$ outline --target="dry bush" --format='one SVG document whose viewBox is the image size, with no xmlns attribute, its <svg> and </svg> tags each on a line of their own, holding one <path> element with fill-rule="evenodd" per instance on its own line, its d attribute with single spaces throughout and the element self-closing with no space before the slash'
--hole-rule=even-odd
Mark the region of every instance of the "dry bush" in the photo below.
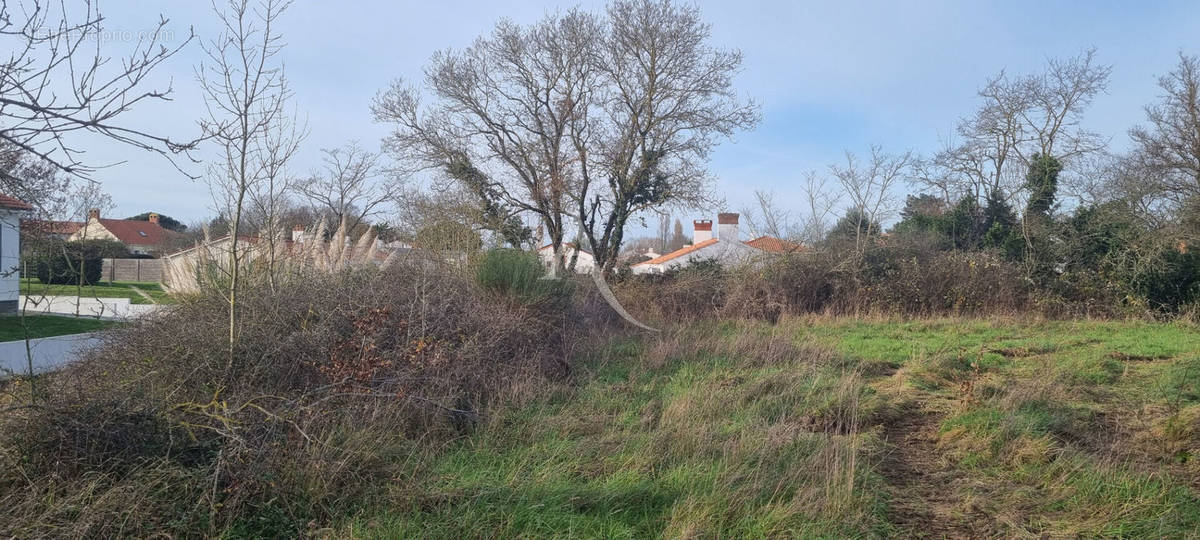
<svg viewBox="0 0 1200 540">
<path fill-rule="evenodd" d="M 866 302 L 889 311 L 920 316 L 951 315 L 1006 315 L 1025 312 L 1031 308 L 1028 287 L 1017 267 L 988 252 L 944 252 L 921 258 L 889 257 L 890 264 L 881 264 L 882 271 L 863 292 Z"/>
<path fill-rule="evenodd" d="M 480 290 L 471 280 L 424 264 L 398 264 L 387 270 L 366 269 L 295 274 L 274 292 L 263 286 L 244 295 L 243 322 L 232 370 L 225 371 L 227 304 L 217 293 L 192 296 L 163 315 L 108 335 L 107 342 L 76 365 L 52 378 L 49 399 L 0 419 L 0 505 L 14 509 L 0 526 L 0 536 L 142 536 L 162 532 L 294 536 L 309 522 L 319 523 L 388 489 L 378 478 L 405 478 L 404 462 L 469 429 L 485 412 L 488 403 L 566 374 L 571 337 L 581 332 L 563 309 L 548 310 Z"/>
<path fill-rule="evenodd" d="M 857 270 L 836 254 L 818 250 L 775 257 L 742 267 L 694 272 L 686 270 L 657 276 L 635 276 L 618 283 L 618 295 L 634 313 L 659 321 L 685 321 L 717 317 L 765 320 L 774 324 L 784 315 L 824 314 L 829 315 L 897 314 L 906 316 L 1005 315 L 1034 312 L 1058 315 L 1078 313 L 1072 304 L 1048 294 L 1037 294 L 1016 266 L 989 252 L 944 252 L 901 246 L 877 246 L 868 251 Z"/>
<path fill-rule="evenodd" d="M 714 263 L 701 263 L 684 269 L 661 274 L 651 274 L 626 276 L 613 285 L 614 292 L 624 307 L 637 318 L 655 323 L 686 321 L 712 317 L 724 303 L 726 272 Z"/>
</svg>

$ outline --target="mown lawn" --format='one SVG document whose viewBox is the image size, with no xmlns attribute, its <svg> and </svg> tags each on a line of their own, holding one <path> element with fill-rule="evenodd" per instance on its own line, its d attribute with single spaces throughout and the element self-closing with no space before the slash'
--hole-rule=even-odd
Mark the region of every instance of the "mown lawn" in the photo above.
<svg viewBox="0 0 1200 540">
<path fill-rule="evenodd" d="M 1200 331 L 1181 324 L 1101 322 L 922 321 L 910 322 L 792 319 L 773 327 L 746 323 L 704 324 L 654 337 L 624 339 L 594 353 L 574 373 L 572 383 L 524 405 L 495 409 L 474 430 L 431 459 L 415 459 L 408 477 L 394 478 L 387 504 L 369 506 L 343 524 L 337 535 L 371 538 L 414 537 L 809 537 L 1188 537 L 1200 532 Z"/>
<path fill-rule="evenodd" d="M 131 304 L 168 304 L 172 302 L 172 298 L 164 291 L 159 283 L 153 282 L 104 282 L 91 286 L 85 286 L 81 288 L 75 285 L 43 284 L 35 278 L 22 278 L 21 283 L 21 293 L 25 295 L 70 296 L 79 296 L 99 298 L 129 298 Z M 142 291 L 145 295 L 139 294 L 137 290 Z"/>
<path fill-rule="evenodd" d="M 0 342 L 20 340 L 24 340 L 28 331 L 28 337 L 32 339 L 89 332 L 105 329 L 119 323 L 112 321 L 94 319 L 47 315 L 35 315 L 31 314 L 23 317 L 15 316 L 0 316 Z"/>
</svg>

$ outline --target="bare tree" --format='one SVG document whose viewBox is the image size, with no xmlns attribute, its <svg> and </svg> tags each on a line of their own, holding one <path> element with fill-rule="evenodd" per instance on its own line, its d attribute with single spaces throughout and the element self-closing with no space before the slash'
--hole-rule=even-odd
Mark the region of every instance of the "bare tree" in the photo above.
<svg viewBox="0 0 1200 540">
<path fill-rule="evenodd" d="M 873 145 L 870 150 L 870 155 L 865 163 L 861 162 L 857 156 L 848 150 L 845 154 L 846 162 L 844 166 L 832 165 L 830 169 L 833 175 L 838 181 L 849 200 L 850 208 L 854 210 L 850 215 L 854 222 L 855 255 L 861 256 L 870 237 L 881 233 L 871 225 L 881 223 L 894 211 L 895 196 L 894 187 L 905 178 L 906 170 L 913 161 L 912 154 L 908 152 L 896 155 L 886 153 L 878 145 Z"/>
<path fill-rule="evenodd" d="M 171 36 L 166 19 L 161 19 L 156 28 L 140 37 L 135 47 L 117 61 L 105 55 L 101 48 L 105 20 L 96 3 L 90 0 L 69 3 L 44 0 L 0 1 L 0 43 L 7 43 L 8 57 L 0 61 L 0 142 L 18 148 L 41 161 L 76 177 L 86 178 L 99 167 L 107 165 L 84 161 L 84 151 L 70 138 L 75 133 L 89 133 L 163 155 L 174 163 L 174 157 L 193 148 L 198 141 L 178 141 L 133 127 L 123 122 L 128 112 L 143 102 L 170 99 L 172 88 L 148 88 L 148 78 L 161 65 L 183 48 L 193 37 L 190 28 L 187 37 L 171 48 L 166 45 Z M 18 192 L 23 179 L 4 169 L 0 175 L 0 188 L 7 192 Z"/>
<path fill-rule="evenodd" d="M 968 196 L 982 201 L 995 193 L 1008 200 L 1017 195 L 1022 186 L 1026 168 L 1035 155 L 1053 156 L 1064 162 L 1102 149 L 1106 142 L 1099 136 L 1080 128 L 1081 117 L 1095 96 L 1106 89 L 1111 67 L 1095 63 L 1095 49 L 1089 49 L 1067 60 L 1049 59 L 1043 72 L 1031 75 L 1011 77 L 1004 71 L 989 79 L 978 94 L 983 102 L 974 115 L 961 119 L 955 131 L 959 142 L 947 144 L 929 160 L 920 162 L 914 170 L 913 181 L 936 190 L 951 204 L 953 198 Z"/>
<path fill-rule="evenodd" d="M 828 179 L 815 171 L 808 171 L 805 175 L 803 190 L 805 196 L 806 214 L 801 220 L 799 237 L 802 243 L 814 245 L 827 237 L 829 229 L 829 220 L 841 199 L 841 193 L 832 189 L 828 185 Z"/>
<path fill-rule="evenodd" d="M 1044 73 L 1028 77 L 1021 81 L 1028 96 L 1029 109 L 1022 114 L 1022 120 L 1031 134 L 1033 155 L 1018 145 L 1022 159 L 1028 162 L 1034 155 L 1051 156 L 1061 161 L 1066 162 L 1077 156 L 1085 155 L 1103 149 L 1107 142 L 1098 134 L 1084 130 L 1079 126 L 1083 115 L 1095 96 L 1106 90 L 1111 70 L 1111 66 L 1095 64 L 1095 48 L 1090 48 L 1067 60 L 1049 59 Z"/>
<path fill-rule="evenodd" d="M 241 277 L 242 254 L 239 243 L 247 197 L 257 185 L 282 168 L 268 149 L 276 146 L 271 139 L 284 133 L 280 128 L 286 121 L 286 103 L 291 94 L 282 68 L 276 65 L 276 56 L 284 44 L 274 25 L 290 2 L 279 0 L 264 0 L 252 4 L 250 0 L 230 0 L 223 9 L 213 6 L 222 26 L 222 33 L 203 47 L 211 64 L 198 66 L 197 78 L 204 92 L 207 114 L 201 125 L 206 135 L 218 144 L 222 161 L 209 167 L 209 180 L 220 208 L 231 219 L 228 259 L 229 348 L 226 371 L 232 373 L 238 326 L 238 295 Z"/>
<path fill-rule="evenodd" d="M 657 237 L 658 243 L 655 247 L 661 253 L 666 253 L 671 239 L 671 218 L 670 213 L 659 213 L 659 220 L 657 228 Z"/>
<path fill-rule="evenodd" d="M 756 125 L 760 118 L 758 105 L 737 98 L 732 79 L 741 68 L 742 52 L 709 46 L 710 26 L 701 20 L 698 7 L 661 0 L 616 0 L 607 7 L 607 27 L 588 57 L 596 84 L 588 94 L 591 106 L 570 120 L 570 135 L 578 160 L 574 163 L 579 185 L 572 193 L 577 203 L 577 215 L 600 270 L 609 271 L 615 266 L 628 220 L 639 213 L 669 205 L 700 208 L 711 203 L 707 161 L 717 142 Z"/>
<path fill-rule="evenodd" d="M 381 178 L 381 171 L 378 162 L 378 154 L 363 149 L 354 141 L 341 148 L 323 149 L 324 171 L 315 172 L 297 185 L 297 191 L 316 208 L 328 211 L 334 221 L 330 225 L 335 227 L 344 219 L 351 231 L 365 219 L 378 214 L 384 204 L 395 201 L 403 184 L 399 182 L 384 182 Z"/>
<path fill-rule="evenodd" d="M 469 187 L 473 191 L 492 194 L 504 204 L 540 220 L 555 252 L 555 271 L 561 271 L 561 249 L 567 227 L 571 166 L 577 160 L 568 138 L 569 123 L 587 106 L 592 76 L 590 71 L 592 48 L 599 34 L 599 22 L 592 15 L 573 9 L 565 14 L 554 14 L 527 28 L 506 20 L 500 22 L 490 36 L 481 37 L 465 50 L 437 52 L 426 69 L 424 86 L 434 100 L 427 108 L 421 104 L 421 92 L 400 80 L 376 98 L 373 108 L 376 119 L 396 126 L 393 134 L 384 142 L 387 149 L 402 163 L 415 170 L 432 170 Z"/>
<path fill-rule="evenodd" d="M 1152 175 L 1146 178 L 1159 196 L 1168 200 L 1175 206 L 1183 204 L 1186 200 L 1200 197 L 1200 58 L 1181 53 L 1175 70 L 1159 78 L 1158 84 L 1163 93 L 1159 103 L 1147 106 L 1145 110 L 1149 126 L 1138 126 L 1129 131 L 1136 146 L 1136 156 L 1142 168 Z"/>
<path fill-rule="evenodd" d="M 261 242 L 265 243 L 268 285 L 274 291 L 277 286 L 276 273 L 280 244 L 288 232 L 282 224 L 283 215 L 290 207 L 290 195 L 295 186 L 295 180 L 288 169 L 288 165 L 307 135 L 307 128 L 296 120 L 296 115 L 280 115 L 277 121 L 267 127 L 263 135 L 255 141 L 254 155 L 258 158 L 261 171 L 261 179 L 251 184 L 247 193 L 258 234 Z"/>
<path fill-rule="evenodd" d="M 71 186 L 71 178 L 55 166 L 7 141 L 0 140 L 0 192 L 31 204 L 35 207 L 35 215 L 44 218 L 69 213 L 67 197 Z"/>
<path fill-rule="evenodd" d="M 743 208 L 741 212 L 742 219 L 753 236 L 769 236 L 777 238 L 786 239 L 798 236 L 797 228 L 792 222 L 791 212 L 782 208 L 775 202 L 777 198 L 774 192 L 763 190 L 754 190 L 755 202 L 754 206 Z"/>
</svg>

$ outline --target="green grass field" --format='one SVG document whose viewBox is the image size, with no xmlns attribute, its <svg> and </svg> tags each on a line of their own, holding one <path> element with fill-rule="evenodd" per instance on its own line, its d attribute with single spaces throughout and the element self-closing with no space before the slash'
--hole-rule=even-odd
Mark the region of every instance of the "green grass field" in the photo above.
<svg viewBox="0 0 1200 540">
<path fill-rule="evenodd" d="M 1193 537 L 1200 533 L 1200 333 L 1192 326 L 1135 322 L 1029 322 L 941 320 L 910 322 L 792 319 L 773 327 L 742 323 L 704 324 L 660 336 L 624 339 L 594 353 L 577 368 L 570 383 L 517 406 L 495 408 L 473 431 L 430 458 L 412 459 L 405 476 L 389 479 L 388 496 L 346 520 L 334 535 L 373 538 L 418 537 L 754 537 Z"/>
<path fill-rule="evenodd" d="M 81 295 L 86 297 L 107 298 L 128 298 L 132 304 L 167 304 L 172 302 L 171 297 L 164 291 L 159 283 L 153 282 L 102 282 L 93 286 L 84 286 L 81 293 L 80 288 L 74 285 L 52 285 L 44 284 L 34 278 L 22 278 L 21 283 L 21 293 L 25 295 L 72 296 Z M 150 299 L 135 291 L 134 288 L 143 291 Z"/>
<path fill-rule="evenodd" d="M 35 315 L 31 314 L 24 317 L 12 316 L 0 316 L 0 342 L 19 340 L 25 339 L 27 330 L 30 339 L 90 332 L 104 329 L 120 323 L 90 318 L 81 318 L 47 315 Z"/>
</svg>

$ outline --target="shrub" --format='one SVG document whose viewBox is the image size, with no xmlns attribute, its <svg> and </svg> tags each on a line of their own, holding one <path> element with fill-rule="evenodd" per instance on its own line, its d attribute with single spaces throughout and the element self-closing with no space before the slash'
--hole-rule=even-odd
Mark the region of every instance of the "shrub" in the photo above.
<svg viewBox="0 0 1200 540">
<path fill-rule="evenodd" d="M 662 274 L 646 274 L 621 276 L 614 288 L 624 306 L 636 316 L 658 321 L 686 321 L 713 316 L 724 303 L 726 270 L 714 261 L 701 261 L 694 265 L 669 271 Z"/>
<path fill-rule="evenodd" d="M 570 282 L 565 280 L 547 279 L 546 269 L 535 254 L 517 249 L 492 249 L 485 254 L 476 269 L 476 281 L 484 289 L 529 303 L 556 302 L 565 298 L 570 293 Z"/>
<path fill-rule="evenodd" d="M 11 510 L 0 525 L 0 535 L 93 537 L 171 535 L 304 536 L 309 523 L 325 524 L 366 502 L 400 494 L 377 478 L 407 479 L 409 460 L 472 428 L 489 403 L 565 375 L 569 329 L 535 309 L 486 294 L 471 280 L 431 265 L 401 262 L 384 271 L 370 268 L 298 276 L 276 291 L 264 286 L 242 292 L 240 335 L 231 367 L 227 368 L 227 301 L 217 292 L 200 292 L 158 317 L 142 320 L 115 333 L 75 365 L 49 379 L 43 402 L 0 418 L 0 505 Z"/>
<path fill-rule="evenodd" d="M 103 259 L 96 257 L 87 257 L 75 250 L 64 250 L 60 253 L 44 255 L 35 259 L 35 272 L 39 281 L 45 284 L 72 284 L 93 285 L 101 281 Z"/>
<path fill-rule="evenodd" d="M 783 314 L 855 314 L 865 312 L 882 312 L 918 316 L 968 314 L 1008 314 L 1037 307 L 1032 300 L 1032 290 L 1017 266 L 993 252 L 950 252 L 937 250 L 936 244 L 918 236 L 914 241 L 892 241 L 867 248 L 856 272 L 832 250 L 816 250 L 772 257 L 736 268 L 714 272 L 698 267 L 657 276 L 636 276 L 619 283 L 620 296 L 634 313 L 662 320 L 684 320 L 720 316 L 776 321 Z"/>
</svg>

